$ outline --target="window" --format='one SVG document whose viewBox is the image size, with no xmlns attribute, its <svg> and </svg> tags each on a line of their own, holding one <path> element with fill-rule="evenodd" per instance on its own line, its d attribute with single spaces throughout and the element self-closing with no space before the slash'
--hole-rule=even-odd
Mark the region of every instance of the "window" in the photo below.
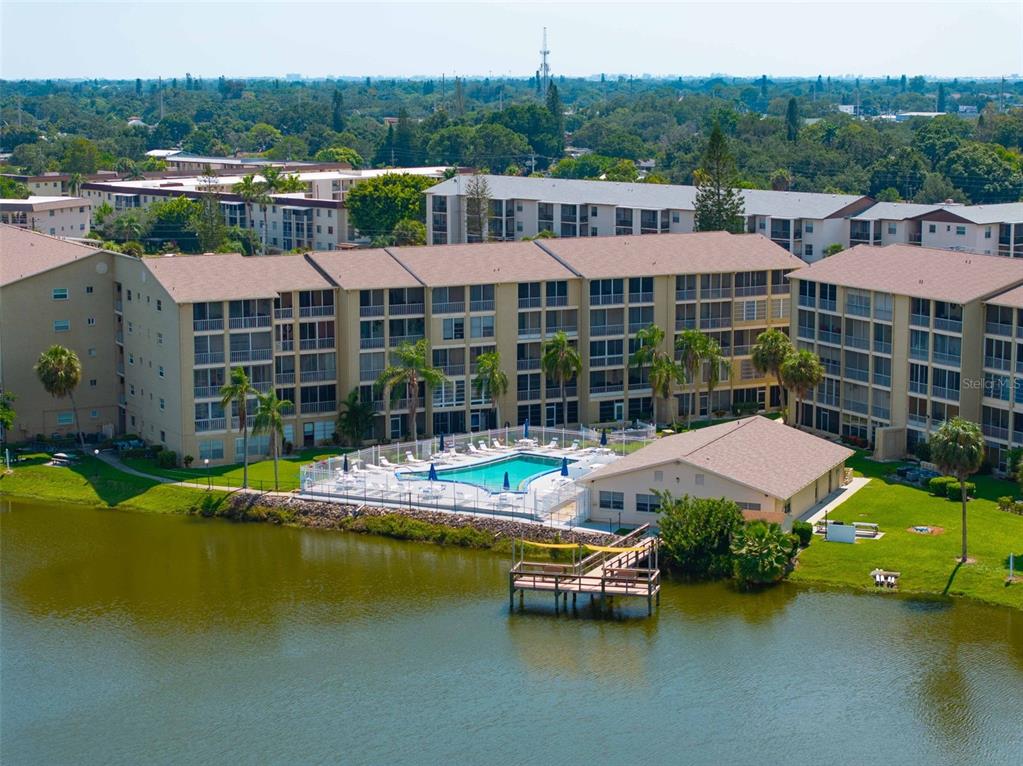
<svg viewBox="0 0 1023 766">
<path fill-rule="evenodd" d="M 663 470 L 654 470 L 654 482 L 659 483 L 663 482 Z"/>
<path fill-rule="evenodd" d="M 494 315 L 483 316 L 471 317 L 471 338 L 477 338 L 494 337 Z"/>
<path fill-rule="evenodd" d="M 656 495 L 636 493 L 636 511 L 643 513 L 655 513 L 659 511 L 659 499 Z"/>
<path fill-rule="evenodd" d="M 90 418 L 95 419 L 99 417 L 99 412 L 97 409 L 93 409 L 91 410 L 90 411 Z"/>
<path fill-rule="evenodd" d="M 164 378 L 165 376 L 164 368 L 161 364 L 158 368 L 158 375 L 160 378 Z"/>
<path fill-rule="evenodd" d="M 443 319 L 443 340 L 455 340 L 464 339 L 464 319 L 452 319 Z"/>
<path fill-rule="evenodd" d="M 87 326 L 95 326 L 96 322 L 95 318 L 93 317 L 88 317 L 87 320 Z"/>
<path fill-rule="evenodd" d="M 166 441 L 165 431 L 161 429 L 160 434 L 160 439 L 161 443 Z"/>
<path fill-rule="evenodd" d="M 805 233 L 812 234 L 814 231 L 814 225 L 811 221 L 804 222 L 803 228 Z"/>
<path fill-rule="evenodd" d="M 128 357 L 128 361 L 129 365 L 134 365 L 135 363 L 134 355 L 133 353 L 129 353 Z"/>
<path fill-rule="evenodd" d="M 163 335 L 160 331 L 157 334 L 157 345 L 162 345 L 163 343 Z"/>
<path fill-rule="evenodd" d="M 956 225 L 956 236 L 965 236 L 966 232 L 966 226 L 960 225 Z"/>
<path fill-rule="evenodd" d="M 813 244 L 804 244 L 804 257 L 813 257 Z"/>
<path fill-rule="evenodd" d="M 85 288 L 85 293 L 88 294 L 93 294 L 94 290 L 93 286 L 88 284 Z"/>
<path fill-rule="evenodd" d="M 889 223 L 887 227 L 887 231 L 889 235 L 897 235 L 897 223 Z"/>
<path fill-rule="evenodd" d="M 705 478 L 704 474 L 695 474 L 694 481 L 695 485 L 700 486 L 704 485 Z"/>
<path fill-rule="evenodd" d="M 62 426 L 68 426 L 72 425 L 74 421 L 73 412 L 71 411 L 62 411 L 57 414 L 57 425 Z"/>
<path fill-rule="evenodd" d="M 159 409 L 162 411 L 166 410 L 165 409 L 165 399 L 160 397 L 159 402 Z"/>
<path fill-rule="evenodd" d="M 134 384 L 129 384 L 129 395 L 131 396 L 135 396 L 135 388 Z"/>
<path fill-rule="evenodd" d="M 736 505 L 737 504 L 741 510 L 757 511 L 761 510 L 761 503 L 753 503 L 741 501 L 737 501 Z"/>
<path fill-rule="evenodd" d="M 53 328 L 54 332 L 66 332 L 70 330 L 70 320 L 54 320 L 53 324 Z"/>
<path fill-rule="evenodd" d="M 624 493 L 620 492 L 606 491 L 599 491 L 599 508 L 609 510 L 624 510 Z"/>
<path fill-rule="evenodd" d="M 58 300 L 63 301 L 69 299 L 69 292 L 68 288 L 53 288 L 52 293 L 52 300 Z"/>
<path fill-rule="evenodd" d="M 161 299 L 157 299 L 156 304 L 156 310 L 158 311 L 162 311 L 162 301 Z"/>
<path fill-rule="evenodd" d="M 89 386 L 92 387 L 96 387 L 97 385 L 97 379 L 90 379 L 89 382 Z"/>
<path fill-rule="evenodd" d="M 935 233 L 936 231 L 936 225 L 934 224 L 929 224 L 928 227 L 928 232 L 931 233 Z"/>
<path fill-rule="evenodd" d="M 221 440 L 208 440 L 199 442 L 199 456 L 200 460 L 216 460 L 224 458 L 224 442 Z"/>
</svg>

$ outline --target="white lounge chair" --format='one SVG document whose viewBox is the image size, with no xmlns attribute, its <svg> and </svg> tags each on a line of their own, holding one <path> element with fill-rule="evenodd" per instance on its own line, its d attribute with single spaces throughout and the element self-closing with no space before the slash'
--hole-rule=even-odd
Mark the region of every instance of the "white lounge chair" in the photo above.
<svg viewBox="0 0 1023 766">
<path fill-rule="evenodd" d="M 410 451 L 406 451 L 405 456 L 407 463 L 416 464 L 421 464 L 425 462 L 414 455 Z"/>
<path fill-rule="evenodd" d="M 569 451 L 575 451 L 579 449 L 580 444 L 578 440 L 573 440 L 573 441 L 570 446 L 566 448 Z"/>
<path fill-rule="evenodd" d="M 500 441 L 495 438 L 492 443 L 493 450 L 503 450 L 506 448 L 500 442 Z"/>
<path fill-rule="evenodd" d="M 478 447 L 480 451 L 488 453 L 494 451 L 489 448 L 484 440 L 480 440 L 478 443 Z"/>
<path fill-rule="evenodd" d="M 381 455 L 378 460 L 380 465 L 384 468 L 389 469 L 393 469 L 397 467 L 390 462 L 387 458 Z"/>
<path fill-rule="evenodd" d="M 476 455 L 481 454 L 480 450 L 475 447 L 472 442 L 469 442 L 467 446 L 468 452 L 472 455 Z"/>
</svg>

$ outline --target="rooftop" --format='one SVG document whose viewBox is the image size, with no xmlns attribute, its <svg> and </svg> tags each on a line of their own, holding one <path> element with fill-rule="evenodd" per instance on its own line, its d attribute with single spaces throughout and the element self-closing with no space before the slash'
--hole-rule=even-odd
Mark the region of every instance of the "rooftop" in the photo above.
<svg viewBox="0 0 1023 766">
<path fill-rule="evenodd" d="M 865 210 L 850 216 L 856 220 L 904 220 L 927 214 L 943 208 L 942 205 L 908 203 L 898 202 L 879 202 Z"/>
<path fill-rule="evenodd" d="M 425 285 L 434 286 L 512 283 L 573 278 L 574 274 L 534 242 L 504 242 L 496 243 L 462 244 L 421 247 L 387 248 L 391 255 Z"/>
<path fill-rule="evenodd" d="M 6 198 L 0 198 L 0 208 L 15 210 L 42 209 L 72 207 L 91 206 L 91 201 L 78 197 L 56 196 L 30 196 L 24 199 Z"/>
<path fill-rule="evenodd" d="M 210 301 L 271 298 L 280 293 L 298 290 L 332 289 L 333 285 L 302 255 L 256 256 L 247 257 L 236 253 L 222 254 L 157 256 L 142 259 L 145 266 L 176 303 L 183 304 Z"/>
<path fill-rule="evenodd" d="M 77 243 L 14 226 L 0 224 L 0 286 L 5 286 L 81 259 L 90 257 L 102 251 L 101 247 Z"/>
<path fill-rule="evenodd" d="M 384 249 L 352 249 L 341 252 L 335 251 L 318 251 L 309 253 L 307 257 L 343 289 L 350 290 L 414 287 L 422 287 L 421 283 Z"/>
<path fill-rule="evenodd" d="M 804 267 L 789 275 L 791 279 L 830 283 L 848 287 L 964 304 L 1002 291 L 1023 283 L 1023 261 L 991 255 L 980 255 L 898 244 L 881 247 L 859 245 Z"/>
<path fill-rule="evenodd" d="M 758 233 L 734 235 L 724 232 L 691 233 L 536 240 L 536 244 L 559 259 L 575 272 L 588 279 L 704 273 L 711 273 L 798 268 L 805 263 Z"/>
<path fill-rule="evenodd" d="M 788 499 L 854 454 L 851 449 L 759 415 L 662 438 L 586 476 L 583 481 L 599 480 L 671 463 L 688 464 L 784 500 Z"/>
<path fill-rule="evenodd" d="M 987 205 L 965 205 L 945 206 L 938 208 L 966 222 L 978 224 L 989 224 L 1005 222 L 1023 222 L 1023 202 L 1015 202 Z M 929 216 L 925 213 L 919 217 L 925 219 Z"/>
</svg>

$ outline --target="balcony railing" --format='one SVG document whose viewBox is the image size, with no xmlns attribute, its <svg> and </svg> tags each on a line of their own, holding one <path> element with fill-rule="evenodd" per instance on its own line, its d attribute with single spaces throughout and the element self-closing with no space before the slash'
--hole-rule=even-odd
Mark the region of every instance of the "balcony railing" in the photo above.
<svg viewBox="0 0 1023 766">
<path fill-rule="evenodd" d="M 389 341 L 389 347 L 397 347 L 405 343 L 414 344 L 425 337 L 421 334 L 415 335 L 391 335 Z"/>
<path fill-rule="evenodd" d="M 275 381 L 276 385 L 294 385 L 296 377 L 294 372 L 275 373 Z"/>
<path fill-rule="evenodd" d="M 888 322 L 892 321 L 893 313 L 891 309 L 886 308 L 882 308 L 875 306 L 874 311 L 874 319 Z"/>
<path fill-rule="evenodd" d="M 928 392 L 928 383 L 921 381 L 916 381 L 910 380 L 908 384 L 908 389 L 910 393 L 917 393 L 926 396 Z"/>
<path fill-rule="evenodd" d="M 211 319 L 193 320 L 193 332 L 222 331 L 224 328 L 224 322 L 223 318 Z"/>
<path fill-rule="evenodd" d="M 381 304 L 375 304 L 373 305 L 364 305 L 360 306 L 360 317 L 377 317 L 384 316 L 385 312 L 385 306 Z"/>
<path fill-rule="evenodd" d="M 1012 441 L 1014 445 L 1019 445 L 1023 444 L 1023 431 L 1013 430 L 1012 435 Z"/>
<path fill-rule="evenodd" d="M 333 304 L 328 305 L 321 305 L 303 306 L 299 308 L 299 317 L 326 317 L 333 316 L 335 312 L 335 308 Z"/>
<path fill-rule="evenodd" d="M 929 361 L 929 352 L 927 348 L 911 347 L 909 351 L 909 355 L 911 359 L 921 361 Z"/>
<path fill-rule="evenodd" d="M 621 393 L 624 391 L 624 383 L 620 382 L 619 383 L 615 383 L 593 386 L 590 387 L 590 393 L 593 394 Z"/>
<path fill-rule="evenodd" d="M 699 325 L 701 329 L 711 329 L 729 327 L 731 326 L 731 316 L 721 316 L 719 317 L 701 317 Z"/>
<path fill-rule="evenodd" d="M 918 426 L 926 430 L 929 426 L 929 420 L 926 416 L 910 413 L 907 417 L 908 424 Z"/>
<path fill-rule="evenodd" d="M 624 304 L 624 294 L 615 294 L 599 295 L 590 295 L 590 305 L 593 306 Z"/>
<path fill-rule="evenodd" d="M 629 303 L 652 303 L 654 299 L 653 292 L 651 291 L 644 291 L 640 292 L 629 292 Z"/>
<path fill-rule="evenodd" d="M 337 369 L 318 369 L 316 370 L 302 370 L 300 373 L 300 379 L 302 383 L 305 383 L 336 380 L 337 376 Z"/>
<path fill-rule="evenodd" d="M 218 430 L 224 430 L 226 427 L 226 418 L 214 418 L 210 419 L 200 419 L 194 421 L 195 430 L 197 433 L 202 432 Z"/>
<path fill-rule="evenodd" d="M 248 329 L 262 327 L 269 327 L 271 324 L 271 315 L 255 315 L 229 318 L 229 329 Z"/>
<path fill-rule="evenodd" d="M 115 299 L 114 304 L 115 312 L 123 312 L 123 302 L 119 299 Z"/>
<path fill-rule="evenodd" d="M 470 312 L 485 312 L 494 311 L 495 307 L 495 302 L 492 298 L 487 300 L 475 300 L 470 302 Z"/>
<path fill-rule="evenodd" d="M 811 308 L 816 308 L 816 296 L 798 295 L 798 305 L 802 307 Z"/>
<path fill-rule="evenodd" d="M 308 338 L 300 339 L 300 350 L 325 349 L 331 349 L 335 347 L 335 339 L 332 335 L 327 337 Z"/>
<path fill-rule="evenodd" d="M 578 328 L 577 325 L 559 325 L 547 324 L 547 330 L 548 334 L 554 334 L 558 332 L 563 332 L 568 335 L 574 334 L 578 332 Z"/>
<path fill-rule="evenodd" d="M 910 324 L 914 326 L 923 327 L 930 327 L 930 316 L 914 313 L 910 314 Z"/>
<path fill-rule="evenodd" d="M 695 301 L 697 296 L 697 292 L 695 288 L 691 289 L 675 290 L 675 296 L 676 302 Z"/>
<path fill-rule="evenodd" d="M 1011 337 L 1013 333 L 1011 323 L 987 322 L 985 324 L 985 331 L 987 334 Z"/>
<path fill-rule="evenodd" d="M 940 317 L 935 317 L 934 322 L 935 329 L 937 329 L 959 333 L 962 331 L 962 320 L 951 319 Z"/>
<path fill-rule="evenodd" d="M 251 385 L 254 390 L 260 393 L 267 393 L 274 385 L 269 381 L 252 381 Z"/>
<path fill-rule="evenodd" d="M 568 297 L 559 295 L 546 295 L 546 303 L 547 307 L 560 307 L 568 305 Z"/>
<path fill-rule="evenodd" d="M 531 296 L 529 297 L 522 297 L 518 298 L 518 309 L 540 308 L 542 300 L 539 296 Z"/>
<path fill-rule="evenodd" d="M 873 373 L 873 383 L 885 387 L 891 387 L 891 377 L 890 375 L 877 372 Z"/>
<path fill-rule="evenodd" d="M 847 411 L 863 414 L 867 414 L 868 410 L 867 402 L 854 401 L 847 401 L 843 402 L 843 408 Z"/>
<path fill-rule="evenodd" d="M 360 349 L 372 349 L 383 348 L 385 345 L 385 339 L 382 335 L 378 337 L 366 337 L 360 338 Z"/>
<path fill-rule="evenodd" d="M 694 317 L 689 319 L 675 319 L 675 331 L 677 332 L 690 329 L 696 329 L 697 320 Z"/>
<path fill-rule="evenodd" d="M 264 349 L 232 349 L 230 353 L 230 362 L 261 361 L 269 361 L 272 357 L 272 350 L 268 348 Z"/>
<path fill-rule="evenodd" d="M 293 319 L 293 307 L 284 307 L 282 308 L 274 308 L 274 318 L 277 320 Z"/>
<path fill-rule="evenodd" d="M 736 286 L 734 289 L 734 293 L 736 297 L 758 296 L 767 295 L 767 284 L 763 285 L 756 285 Z"/>
<path fill-rule="evenodd" d="M 560 386 L 547 386 L 545 390 L 547 400 L 548 399 L 560 399 L 562 395 Z M 570 398 L 577 396 L 577 385 L 567 385 L 565 388 L 565 395 Z"/>
<path fill-rule="evenodd" d="M 875 339 L 873 345 L 874 352 L 891 355 L 892 351 L 892 345 L 890 342 L 880 341 Z"/>
<path fill-rule="evenodd" d="M 360 382 L 375 382 L 379 377 L 383 371 L 384 368 L 373 368 L 369 369 L 360 369 Z"/>
<path fill-rule="evenodd" d="M 839 397 L 835 394 L 816 394 L 815 400 L 818 404 L 826 406 L 837 407 L 839 406 Z"/>
<path fill-rule="evenodd" d="M 595 368 L 617 366 L 622 366 L 624 363 L 624 355 L 607 355 L 603 356 L 590 356 L 590 367 Z"/>
<path fill-rule="evenodd" d="M 520 371 L 536 370 L 540 368 L 541 363 L 539 358 L 532 359 L 517 359 L 517 370 Z"/>
<path fill-rule="evenodd" d="M 286 339 L 275 342 L 275 350 L 278 352 L 289 352 L 294 351 L 295 347 L 294 339 Z"/>
<path fill-rule="evenodd" d="M 648 327 L 652 324 L 648 321 L 644 321 L 642 322 L 630 322 L 628 326 L 630 333 L 635 333 Z"/>
<path fill-rule="evenodd" d="M 700 292 L 701 298 L 705 300 L 727 299 L 732 297 L 732 287 L 720 287 L 718 288 L 702 288 Z"/>
<path fill-rule="evenodd" d="M 309 402 L 301 402 L 301 411 L 303 414 L 310 413 L 334 412 L 337 408 L 335 400 L 323 400 L 325 401 Z"/>
<path fill-rule="evenodd" d="M 799 326 L 797 329 L 797 337 L 801 339 L 814 340 L 816 331 L 815 327 Z"/>
<path fill-rule="evenodd" d="M 221 386 L 195 386 L 193 390 L 193 395 L 195 399 L 206 398 L 219 398 L 220 396 Z"/>
<path fill-rule="evenodd" d="M 393 316 L 424 314 L 424 303 L 394 303 L 390 304 L 390 314 Z"/>
<path fill-rule="evenodd" d="M 986 355 L 984 361 L 985 367 L 996 370 L 1009 370 L 1011 366 L 1010 359 Z"/>
<path fill-rule="evenodd" d="M 224 352 L 202 352 L 194 354 L 194 364 L 198 366 L 201 365 L 224 364 L 225 360 L 225 356 Z"/>
<path fill-rule="evenodd" d="M 851 367 L 846 367 L 845 372 L 845 377 L 850 380 L 867 381 L 869 380 L 869 372 L 867 369 Z"/>
<path fill-rule="evenodd" d="M 933 354 L 933 362 L 949 366 L 954 366 L 958 367 L 960 364 L 960 356 L 957 354 L 952 354 L 936 351 Z"/>
<path fill-rule="evenodd" d="M 1001 440 L 1008 440 L 1009 430 L 1007 427 L 993 425 L 993 424 L 982 423 L 982 431 L 984 435 Z"/>
<path fill-rule="evenodd" d="M 459 364 L 447 364 L 440 367 L 444 374 L 450 376 L 462 376 L 466 374 L 466 365 L 463 363 Z"/>
<path fill-rule="evenodd" d="M 836 345 L 841 345 L 841 333 L 822 330 L 820 330 L 818 334 L 818 340 L 825 343 Z"/>
<path fill-rule="evenodd" d="M 852 335 L 850 334 L 846 336 L 845 344 L 847 347 L 863 349 L 869 349 L 870 345 L 870 341 L 868 337 Z"/>
<path fill-rule="evenodd" d="M 526 328 L 519 328 L 518 333 L 518 339 L 537 339 L 543 336 L 540 328 L 536 327 L 528 327 Z"/>
<path fill-rule="evenodd" d="M 884 407 L 877 405 L 872 405 L 871 412 L 872 416 L 884 420 L 890 420 L 890 408 Z"/>
<path fill-rule="evenodd" d="M 436 315 L 443 314 L 461 314 L 465 313 L 465 301 L 449 302 L 438 302 L 434 301 L 432 309 L 432 313 Z"/>
<path fill-rule="evenodd" d="M 931 393 L 932 397 L 942 398 L 948 400 L 955 401 L 959 401 L 959 390 L 944 387 L 932 386 Z"/>
<path fill-rule="evenodd" d="M 611 324 L 609 325 L 596 325 L 591 328 L 590 336 L 594 337 L 604 337 L 624 334 L 624 324 Z"/>
<path fill-rule="evenodd" d="M 390 407 L 391 411 L 405 411 L 409 409 L 412 398 L 400 398 L 392 401 Z M 424 397 L 419 397 L 415 399 L 417 410 L 422 410 L 425 405 L 425 401 Z"/>
<path fill-rule="evenodd" d="M 748 356 L 751 354 L 752 346 L 750 345 L 738 345 L 733 348 L 732 353 L 733 356 Z"/>
<path fill-rule="evenodd" d="M 870 316 L 870 304 L 851 303 L 847 302 L 845 308 L 845 313 L 849 315 L 866 317 Z"/>
<path fill-rule="evenodd" d="M 517 390 L 517 399 L 520 401 L 524 401 L 537 400 L 541 399 L 541 389 L 537 388 L 529 388 L 525 389 L 521 389 Z"/>
<path fill-rule="evenodd" d="M 831 299 L 819 298 L 819 308 L 826 311 L 833 312 L 837 312 L 837 303 L 835 299 Z"/>
</svg>

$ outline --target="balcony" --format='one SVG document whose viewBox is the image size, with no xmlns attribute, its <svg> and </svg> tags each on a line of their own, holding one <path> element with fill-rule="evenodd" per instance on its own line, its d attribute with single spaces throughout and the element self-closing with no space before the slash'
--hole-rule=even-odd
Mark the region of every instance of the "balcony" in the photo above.
<svg viewBox="0 0 1023 766">
<path fill-rule="evenodd" d="M 801 339 L 811 340 L 815 340 L 815 327 L 799 326 L 797 330 L 797 337 Z"/>
<path fill-rule="evenodd" d="M 536 327 L 529 327 L 525 328 L 519 328 L 517 337 L 524 340 L 533 339 L 538 339 L 542 337 L 542 332 L 540 328 Z"/>
<path fill-rule="evenodd" d="M 700 290 L 701 299 L 706 300 L 729 299 L 732 297 L 732 289 L 729 287 L 722 287 L 718 288 L 704 288 Z"/>
<path fill-rule="evenodd" d="M 675 296 L 676 302 L 680 302 L 695 301 L 697 297 L 697 292 L 695 288 L 693 289 L 675 290 Z"/>
<path fill-rule="evenodd" d="M 799 295 L 798 300 L 798 305 L 802 307 L 811 308 L 816 308 L 816 297 L 814 296 Z"/>
<path fill-rule="evenodd" d="M 847 302 L 845 308 L 845 314 L 850 315 L 870 318 L 870 304 L 852 303 Z"/>
<path fill-rule="evenodd" d="M 337 379 L 337 373 L 336 369 L 321 369 L 316 370 L 302 370 L 300 373 L 300 380 L 303 384 L 312 382 L 333 381 Z"/>
<path fill-rule="evenodd" d="M 409 409 L 413 399 L 409 398 L 402 398 L 400 399 L 392 400 L 390 407 L 391 411 L 406 411 Z M 417 410 L 422 410 L 425 405 L 425 401 L 423 397 L 418 397 L 415 400 Z"/>
<path fill-rule="evenodd" d="M 335 338 L 331 336 L 329 337 L 307 338 L 301 339 L 299 347 L 301 351 L 319 349 L 333 349 L 335 346 Z"/>
<path fill-rule="evenodd" d="M 230 355 L 231 362 L 262 361 L 269 361 L 272 357 L 272 350 L 268 348 L 264 349 L 232 349 Z"/>
<path fill-rule="evenodd" d="M 621 366 L 624 364 L 624 355 L 607 355 L 603 356 L 590 356 L 590 368 L 614 367 Z"/>
<path fill-rule="evenodd" d="M 196 353 L 194 357 L 194 365 L 198 366 L 207 365 L 223 365 L 225 361 L 225 356 L 224 352 L 207 352 L 203 353 Z"/>
<path fill-rule="evenodd" d="M 985 367 L 995 370 L 1002 370 L 1007 371 L 1011 368 L 1010 360 L 1005 358 L 986 355 L 984 361 Z"/>
<path fill-rule="evenodd" d="M 1013 336 L 1012 323 L 989 322 L 991 321 L 985 323 L 985 332 L 990 335 L 995 335 L 1009 337 Z"/>
<path fill-rule="evenodd" d="M 960 356 L 957 354 L 947 354 L 949 353 L 935 351 L 933 354 L 933 362 L 939 364 L 956 367 L 960 367 Z"/>
<path fill-rule="evenodd" d="M 881 341 L 874 339 L 873 348 L 875 352 L 887 355 L 891 355 L 892 351 L 892 344 L 889 342 Z"/>
<path fill-rule="evenodd" d="M 819 307 L 821 310 L 828 311 L 833 313 L 837 313 L 837 303 L 835 299 L 830 299 L 820 298 Z"/>
<path fill-rule="evenodd" d="M 733 348 L 732 352 L 732 356 L 740 357 L 741 356 L 747 356 L 751 355 L 752 347 L 751 345 L 738 345 Z"/>
<path fill-rule="evenodd" d="M 818 336 L 818 340 L 822 342 L 834 345 L 841 345 L 841 333 L 822 330 L 820 330 Z"/>
<path fill-rule="evenodd" d="M 115 312 L 119 313 L 123 313 L 123 304 L 121 299 L 116 299 L 114 302 L 114 306 Z"/>
<path fill-rule="evenodd" d="M 866 402 L 856 401 L 845 401 L 843 404 L 843 408 L 847 411 L 863 414 L 867 414 L 868 410 L 868 406 Z"/>
<path fill-rule="evenodd" d="M 932 397 L 953 401 L 959 401 L 959 391 L 960 390 L 936 386 L 932 386 L 931 393 Z"/>
<path fill-rule="evenodd" d="M 272 387 L 272 383 L 269 381 L 252 381 L 251 385 L 254 390 L 260 393 L 267 393 Z"/>
<path fill-rule="evenodd" d="M 847 367 L 845 371 L 845 377 L 850 380 L 856 380 L 865 382 L 869 380 L 869 370 L 862 368 Z"/>
<path fill-rule="evenodd" d="M 767 284 L 763 285 L 735 286 L 734 293 L 736 297 L 762 296 L 767 294 Z"/>
<path fill-rule="evenodd" d="M 337 408 L 335 399 L 315 402 L 301 402 L 301 410 L 302 414 L 334 412 Z"/>
<path fill-rule="evenodd" d="M 642 303 L 652 303 L 654 300 L 653 291 L 647 292 L 629 292 L 629 304 Z"/>
<path fill-rule="evenodd" d="M 360 343 L 359 345 L 360 349 L 377 349 L 385 347 L 385 338 L 381 336 L 379 337 L 368 337 L 360 338 Z"/>
<path fill-rule="evenodd" d="M 595 306 L 616 305 L 624 303 L 624 294 L 610 294 L 606 295 L 590 295 L 590 305 Z"/>
<path fill-rule="evenodd" d="M 390 316 L 396 316 L 415 315 L 424 313 L 424 303 L 410 303 L 390 304 Z"/>
<path fill-rule="evenodd" d="M 650 326 L 653 322 L 629 322 L 628 328 L 630 333 L 635 333 L 640 331 Z"/>
<path fill-rule="evenodd" d="M 876 307 L 875 305 L 874 312 L 874 319 L 880 321 L 891 322 L 893 318 L 893 314 L 892 309 Z"/>
<path fill-rule="evenodd" d="M 440 368 L 445 375 L 454 377 L 463 376 L 466 374 L 466 366 L 463 362 L 462 364 L 453 364 L 441 365 Z"/>
<path fill-rule="evenodd" d="M 870 345 L 870 341 L 868 337 L 853 335 L 846 335 L 845 343 L 847 347 L 862 349 L 869 349 Z"/>
<path fill-rule="evenodd" d="M 334 316 L 335 308 L 333 304 L 329 305 L 323 305 L 303 306 L 299 308 L 299 316 L 304 318 L 317 317 L 329 317 Z"/>
<path fill-rule="evenodd" d="M 1009 429 L 1006 427 L 983 423 L 982 426 L 982 431 L 985 436 L 1007 441 L 1009 437 Z"/>
<path fill-rule="evenodd" d="M 538 296 L 534 297 L 520 297 L 518 300 L 518 309 L 524 309 L 537 308 L 541 307 L 542 299 Z"/>
<path fill-rule="evenodd" d="M 492 298 L 488 300 L 475 300 L 470 302 L 470 312 L 491 312 L 495 310 L 495 302 Z"/>
<path fill-rule="evenodd" d="M 232 317 L 229 320 L 229 329 L 248 329 L 266 327 L 271 326 L 271 315 L 250 315 L 252 316 Z"/>
<path fill-rule="evenodd" d="M 275 320 L 284 320 L 293 318 L 293 307 L 286 307 L 284 308 L 278 308 L 274 309 L 274 316 Z"/>
<path fill-rule="evenodd" d="M 193 395 L 195 399 L 212 398 L 219 398 L 220 396 L 221 386 L 195 386 L 193 390 Z"/>
<path fill-rule="evenodd" d="M 883 420 L 890 420 L 890 409 L 885 407 L 874 405 L 871 409 L 871 413 L 873 417 Z"/>
<path fill-rule="evenodd" d="M 929 426 L 929 420 L 926 416 L 910 413 L 907 417 L 907 421 L 909 425 L 914 425 L 926 430 Z"/>
<path fill-rule="evenodd" d="M 294 385 L 296 377 L 294 372 L 285 372 L 283 373 L 276 373 L 275 378 L 275 384 L 283 386 L 286 385 Z"/>
<path fill-rule="evenodd" d="M 930 327 L 930 316 L 914 313 L 910 314 L 910 323 L 912 326 L 925 327 Z"/>
<path fill-rule="evenodd" d="M 360 369 L 360 382 L 375 382 L 383 372 L 384 368 L 372 368 L 368 369 Z"/>
<path fill-rule="evenodd" d="M 914 393 L 926 396 L 928 392 L 928 385 L 926 382 L 909 380 L 908 389 L 910 393 Z"/>
<path fill-rule="evenodd" d="M 624 334 L 624 324 L 613 324 L 611 325 L 596 325 L 591 327 L 590 337 L 602 337 L 622 335 Z"/>
<path fill-rule="evenodd" d="M 815 397 L 815 401 L 820 405 L 832 407 L 839 407 L 839 397 L 834 394 L 819 394 Z"/>
<path fill-rule="evenodd" d="M 562 395 L 560 386 L 547 386 L 545 390 L 547 400 L 548 399 L 560 399 Z M 566 385 L 565 390 L 565 396 L 570 398 L 577 396 L 577 385 Z"/>
<path fill-rule="evenodd" d="M 293 339 L 286 339 L 275 342 L 275 349 L 278 353 L 285 352 L 292 352 L 295 348 L 295 343 Z"/>
<path fill-rule="evenodd" d="M 568 300 L 567 296 L 555 295 L 547 295 L 546 300 L 546 305 L 551 308 L 556 307 L 568 306 Z"/>
<path fill-rule="evenodd" d="M 534 359 L 517 359 L 517 371 L 523 371 L 536 370 L 540 369 L 541 363 L 539 357 Z"/>
<path fill-rule="evenodd" d="M 225 430 L 226 428 L 226 418 L 213 418 L 211 419 L 202 419 L 194 421 L 195 431 L 197 433 L 210 431 Z"/>
<path fill-rule="evenodd" d="M 593 386 L 590 387 L 590 393 L 594 395 L 605 394 L 619 394 L 624 392 L 624 383 L 621 382 L 615 383 Z"/>
<path fill-rule="evenodd" d="M 962 320 L 951 319 L 940 317 L 935 317 L 934 322 L 934 328 L 936 329 L 958 333 L 962 332 Z"/>
<path fill-rule="evenodd" d="M 691 329 L 695 329 L 697 323 L 695 318 L 688 319 L 675 319 L 675 331 L 678 332 Z"/>
<path fill-rule="evenodd" d="M 541 400 L 541 389 L 536 389 L 528 388 L 526 389 L 520 389 L 516 391 L 518 401 L 524 401 Z"/>
<path fill-rule="evenodd" d="M 382 317 L 385 313 L 385 306 L 381 304 L 374 305 L 364 305 L 360 306 L 360 317 Z"/>
<path fill-rule="evenodd" d="M 1023 431 L 1013 430 L 1012 435 L 1012 443 L 1015 445 L 1019 445 L 1023 444 Z"/>
<path fill-rule="evenodd" d="M 557 325 L 549 324 L 547 327 L 548 334 L 555 334 L 559 332 L 563 332 L 567 335 L 577 334 L 579 328 L 575 325 Z"/>
<path fill-rule="evenodd" d="M 224 328 L 224 322 L 223 318 L 212 319 L 193 320 L 193 332 L 201 332 L 222 331 Z"/>
<path fill-rule="evenodd" d="M 456 302 L 434 302 L 432 312 L 434 315 L 447 314 L 465 314 L 465 301 L 458 301 Z"/>
<path fill-rule="evenodd" d="M 722 316 L 720 317 L 701 317 L 699 325 L 700 329 L 710 329 L 730 327 L 731 325 L 731 316 Z"/>
<path fill-rule="evenodd" d="M 889 388 L 891 387 L 891 376 L 886 374 L 875 372 L 872 379 L 874 384 L 884 387 Z"/>
<path fill-rule="evenodd" d="M 909 353 L 911 359 L 919 361 L 929 361 L 929 352 L 927 348 L 911 347 Z"/>
<path fill-rule="evenodd" d="M 125 373 L 124 365 L 123 362 L 118 362 L 116 365 L 116 370 L 117 374 L 123 377 Z"/>
<path fill-rule="evenodd" d="M 412 344 L 416 343 L 425 337 L 421 334 L 415 335 L 392 335 L 389 339 L 389 346 L 393 348 L 400 346 L 405 343 Z"/>
</svg>

